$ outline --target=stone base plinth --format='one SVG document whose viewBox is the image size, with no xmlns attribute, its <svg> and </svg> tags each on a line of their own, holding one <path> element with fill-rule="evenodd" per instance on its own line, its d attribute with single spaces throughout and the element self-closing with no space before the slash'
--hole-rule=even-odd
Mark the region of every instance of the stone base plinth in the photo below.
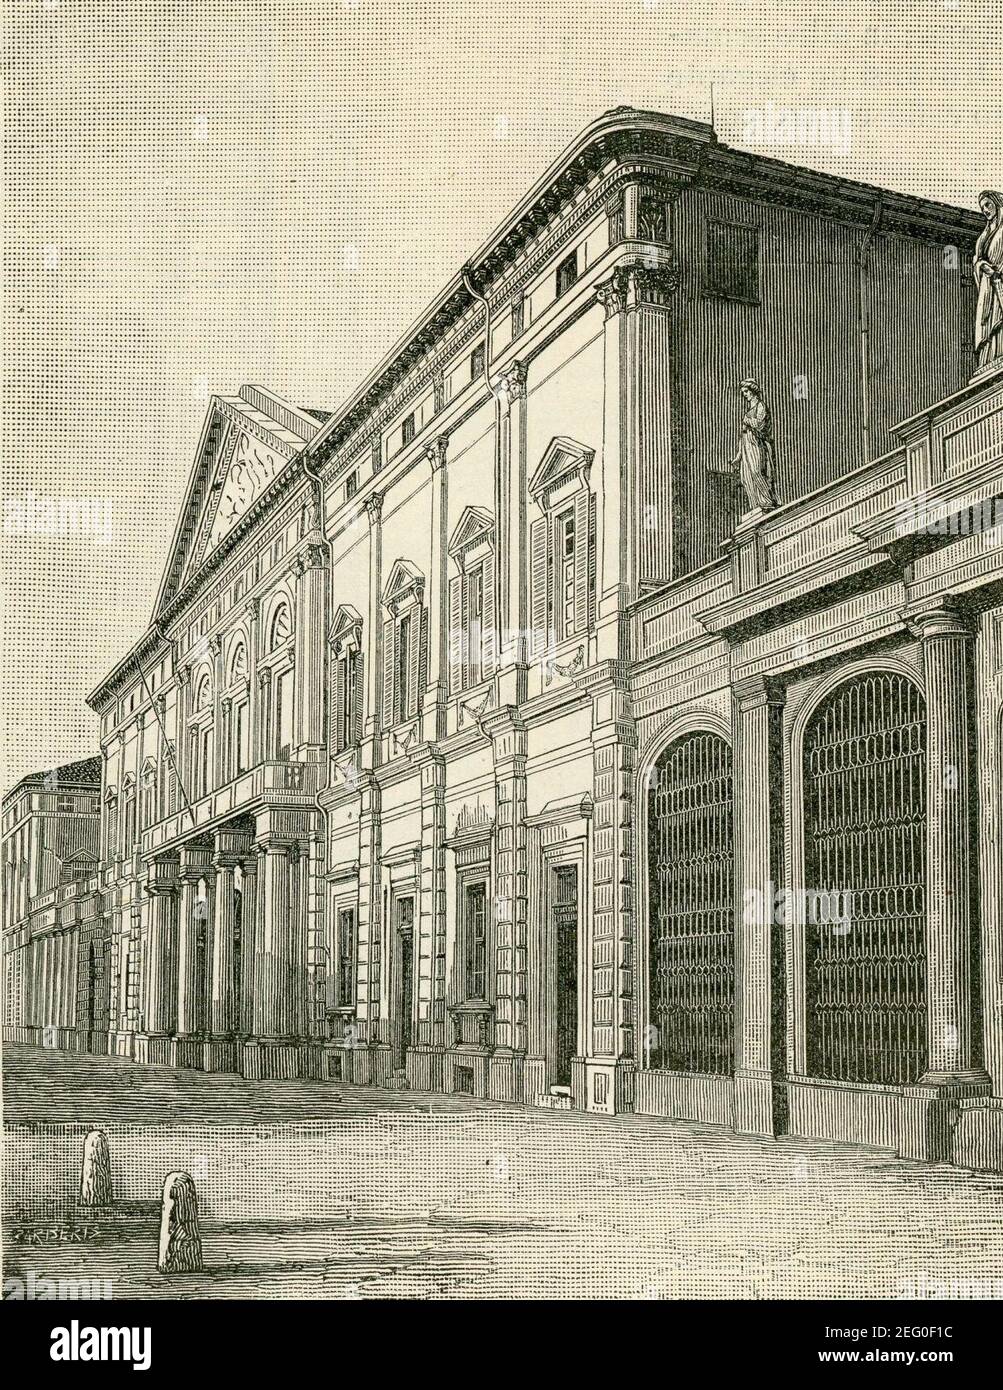
<svg viewBox="0 0 1003 1390">
<path fill-rule="evenodd" d="M 1003 1099 L 996 1097 L 982 1097 L 960 1100 L 951 1137 L 951 1159 L 956 1165 L 982 1171 L 1003 1172 Z"/>
<path fill-rule="evenodd" d="M 523 1054 L 503 1049 L 496 1049 L 489 1061 L 487 1087 L 488 1098 L 493 1100 L 522 1102 L 525 1094 L 524 1087 L 524 1058 Z"/>
<path fill-rule="evenodd" d="M 733 1092 L 733 1078 L 729 1075 L 716 1076 L 656 1070 L 639 1070 L 636 1074 L 635 1110 L 639 1113 L 731 1127 L 734 1123 Z"/>
<path fill-rule="evenodd" d="M 443 1088 L 444 1066 L 443 1057 L 444 1049 L 437 1047 L 419 1045 L 408 1049 L 405 1061 L 405 1071 L 409 1089 L 420 1091 L 430 1091 L 441 1092 Z"/>
<path fill-rule="evenodd" d="M 177 1039 L 169 1035 L 159 1035 L 137 1034 L 135 1040 L 135 1060 L 140 1063 L 175 1068 L 179 1065 L 177 1059 Z"/>
<path fill-rule="evenodd" d="M 468 1045 L 460 1045 L 444 1051 L 443 1089 L 448 1093 L 468 1094 L 483 1099 L 488 1098 L 488 1079 L 489 1057 L 487 1049 Z"/>
<path fill-rule="evenodd" d="M 242 1045 L 239 1058 L 240 1074 L 249 1079 L 296 1079 L 300 1073 L 300 1049 L 297 1045 L 279 1040 L 261 1039 L 248 1039 Z"/>
</svg>

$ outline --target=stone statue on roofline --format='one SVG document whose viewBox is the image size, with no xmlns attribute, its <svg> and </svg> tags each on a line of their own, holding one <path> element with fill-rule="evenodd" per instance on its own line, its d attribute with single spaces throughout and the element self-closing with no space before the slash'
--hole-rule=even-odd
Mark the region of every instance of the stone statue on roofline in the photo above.
<svg viewBox="0 0 1003 1390">
<path fill-rule="evenodd" d="M 1003 194 L 987 189 L 979 195 L 979 207 L 986 219 L 986 224 L 977 241 L 973 259 L 973 271 L 978 293 L 975 337 L 976 373 L 1003 367 Z"/>
<path fill-rule="evenodd" d="M 710 471 L 729 476 L 740 481 L 746 496 L 748 508 L 743 520 L 774 510 L 778 505 L 776 490 L 776 456 L 774 442 L 772 416 L 758 381 L 750 377 L 741 382 L 739 388 L 743 403 L 742 430 L 737 453 L 725 463 L 710 466 Z"/>
</svg>

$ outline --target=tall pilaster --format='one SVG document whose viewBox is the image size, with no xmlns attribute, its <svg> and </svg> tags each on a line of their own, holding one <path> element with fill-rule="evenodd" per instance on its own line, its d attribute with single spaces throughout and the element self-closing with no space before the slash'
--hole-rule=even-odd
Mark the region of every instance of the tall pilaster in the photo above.
<svg viewBox="0 0 1003 1390">
<path fill-rule="evenodd" d="M 526 697 L 529 562 L 527 509 L 528 493 L 527 449 L 526 366 L 514 361 L 502 374 L 499 391 L 499 449 L 502 507 L 497 529 L 497 554 L 499 581 L 498 619 L 500 630 L 499 657 L 499 704 L 520 705 Z"/>
<path fill-rule="evenodd" d="M 363 753 L 364 765 L 375 766 L 378 762 L 378 736 L 380 729 L 382 697 L 382 625 L 380 607 L 382 576 L 382 495 L 374 492 L 364 503 L 369 526 L 369 596 L 366 629 L 367 644 L 365 670 L 367 689 L 367 705 L 364 729 L 368 747 Z"/>
<path fill-rule="evenodd" d="M 928 1017 L 928 1068 L 922 1084 L 988 1090 L 991 1083 L 975 1050 L 973 1022 L 979 1004 L 973 993 L 973 910 L 976 898 L 974 831 L 970 798 L 973 784 L 972 669 L 973 625 L 968 615 L 948 598 L 907 614 L 912 629 L 919 634 L 925 672 L 927 733 L 926 932 Z"/>
<path fill-rule="evenodd" d="M 291 1033 L 290 998 L 290 933 L 289 846 L 287 842 L 268 838 L 258 844 L 260 851 L 258 885 L 259 902 L 254 969 L 254 1034 L 260 1038 L 285 1038 Z"/>
<path fill-rule="evenodd" d="M 733 682 L 734 799 L 735 981 L 735 1128 L 740 1132 L 768 1135 L 783 1132 L 786 1116 L 784 1041 L 785 1000 L 782 986 L 785 978 L 783 924 L 776 922 L 775 891 L 783 876 L 783 772 L 782 737 L 784 694 L 781 687 L 767 678 L 755 676 Z"/>
<path fill-rule="evenodd" d="M 199 974 L 200 937 L 208 931 L 210 906 L 207 900 L 199 900 L 199 883 L 214 876 L 211 864 L 212 848 L 185 846 L 180 853 L 180 869 L 181 891 L 179 917 L 178 948 L 177 1031 L 180 1036 L 192 1036 L 205 1028 L 205 1000 L 204 983 Z"/>
<path fill-rule="evenodd" d="M 593 745 L 592 872 L 591 903 L 587 926 L 583 1083 L 575 1087 L 582 1108 L 608 1113 L 633 1110 L 635 1059 L 634 1020 L 634 915 L 632 822 L 637 739 L 623 669 L 616 663 L 609 663 L 593 687 Z"/>
<path fill-rule="evenodd" d="M 495 1050 L 489 1062 L 488 1096 L 495 1099 L 523 1099 L 524 1060 L 527 1047 L 527 951 L 528 865 L 526 837 L 526 791 L 527 729 L 512 708 L 507 707 L 484 718 L 483 725 L 492 740 L 496 789 L 493 914 L 495 957 Z"/>
<path fill-rule="evenodd" d="M 149 896 L 148 912 L 147 951 L 148 955 L 146 993 L 144 1004 L 146 1033 L 155 1036 L 165 1036 L 174 1032 L 177 1024 L 178 959 L 177 946 L 180 883 L 178 860 L 165 858 L 148 865 L 145 893 Z"/>
<path fill-rule="evenodd" d="M 648 266 L 638 262 L 618 268 L 610 279 L 597 286 L 596 294 L 606 313 L 604 336 L 604 437 L 597 531 L 597 652 L 599 659 L 624 659 L 627 638 L 623 609 L 638 596 L 642 581 L 668 580 L 673 575 L 673 514 L 671 438 L 671 300 L 678 278 L 669 266 Z M 625 201 L 629 211 L 631 188 Z"/>
<path fill-rule="evenodd" d="M 241 902 L 241 947 L 239 981 L 240 987 L 240 1033 L 247 1036 L 252 1034 L 254 1026 L 255 954 L 258 929 L 258 852 L 253 850 L 241 859 L 242 879 Z"/>
<path fill-rule="evenodd" d="M 428 655 L 428 673 L 423 710 L 424 737 L 431 742 L 446 736 L 445 718 L 449 689 L 448 662 L 449 627 L 448 600 L 448 471 L 446 466 L 448 435 L 439 435 L 429 447 L 427 456 L 432 472 L 431 523 L 431 561 L 428 590 L 428 610 L 431 627 Z"/>
<path fill-rule="evenodd" d="M 212 936 L 209 1031 L 215 1036 L 225 1036 L 234 1031 L 237 1021 L 237 1012 L 234 991 L 234 946 L 236 901 L 235 870 L 242 858 L 241 853 L 219 848 L 213 861 L 217 873 L 215 889 L 215 913 Z"/>
<path fill-rule="evenodd" d="M 321 543 L 309 545 L 295 557 L 297 612 L 295 635 L 296 745 L 301 748 L 310 748 L 316 755 L 325 742 L 325 665 L 326 653 L 325 628 L 326 550 Z"/>
</svg>

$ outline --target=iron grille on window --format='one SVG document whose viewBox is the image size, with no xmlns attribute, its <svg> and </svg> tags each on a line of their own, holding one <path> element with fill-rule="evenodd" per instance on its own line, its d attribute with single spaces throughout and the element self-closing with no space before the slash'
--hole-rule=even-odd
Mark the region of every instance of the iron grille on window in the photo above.
<svg viewBox="0 0 1003 1390">
<path fill-rule="evenodd" d="M 680 737 L 660 756 L 649 800 L 650 936 L 650 1065 L 668 1070 L 718 1074 L 729 1074 L 733 1068 L 734 920 L 733 881 L 732 759 L 729 745 L 716 734 L 701 732 Z"/>
<path fill-rule="evenodd" d="M 889 1084 L 913 1084 L 926 1069 L 925 846 L 926 802 L 926 725 L 924 700 L 912 681 L 893 672 L 855 678 L 836 689 L 815 715 L 805 738 L 806 948 L 808 1007 L 808 1064 L 811 1075 L 832 1079 Z"/>
</svg>

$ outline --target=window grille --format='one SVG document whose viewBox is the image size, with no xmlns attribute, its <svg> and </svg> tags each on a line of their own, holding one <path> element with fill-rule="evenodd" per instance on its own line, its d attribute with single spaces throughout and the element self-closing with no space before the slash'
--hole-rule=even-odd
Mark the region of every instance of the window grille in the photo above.
<svg viewBox="0 0 1003 1390">
<path fill-rule="evenodd" d="M 926 1069 L 925 838 L 926 816 L 926 724 L 924 699 L 911 681 L 895 672 L 857 677 L 840 686 L 820 707 L 807 731 L 804 750 L 805 783 L 807 1054 L 810 1075 L 833 1079 L 888 1084 L 913 1084 Z"/>
<path fill-rule="evenodd" d="M 665 750 L 658 762 L 649 799 L 650 947 L 650 1007 L 649 1056 L 652 1067 L 697 1073 L 728 1074 L 733 1070 L 734 936 L 732 780 L 732 750 L 721 737 L 708 731 L 682 736 Z"/>
</svg>

